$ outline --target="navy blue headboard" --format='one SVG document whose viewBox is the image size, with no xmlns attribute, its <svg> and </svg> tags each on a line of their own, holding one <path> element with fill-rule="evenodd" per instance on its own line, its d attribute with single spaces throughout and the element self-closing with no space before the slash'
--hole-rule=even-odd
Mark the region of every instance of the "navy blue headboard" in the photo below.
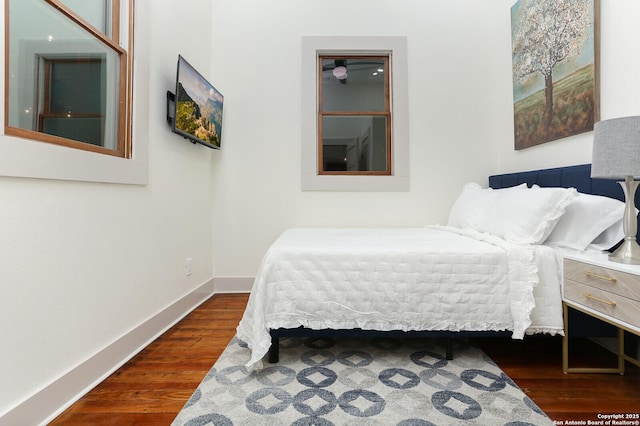
<svg viewBox="0 0 640 426">
<path fill-rule="evenodd" d="M 489 186 L 494 189 L 510 187 L 525 183 L 529 186 L 536 184 L 542 187 L 574 187 L 580 192 L 590 194 L 606 196 L 624 201 L 624 193 L 621 186 L 615 180 L 599 179 L 590 178 L 591 164 L 580 165 L 563 167 L 495 175 L 489 176 Z M 635 203 L 636 207 L 640 205 L 640 189 L 636 194 L 635 199 Z M 638 239 L 640 242 L 640 216 L 638 222 Z"/>
<path fill-rule="evenodd" d="M 622 188 L 616 181 L 603 179 L 593 179 L 590 177 L 591 169 L 590 163 L 581 165 L 544 169 L 495 175 L 489 176 L 489 186 L 495 189 L 515 186 L 523 183 L 527 183 L 529 187 L 536 184 L 542 187 L 574 187 L 580 192 L 589 194 L 600 195 L 618 199 L 624 201 L 624 194 Z M 636 205 L 638 202 L 640 197 L 636 197 Z"/>
</svg>

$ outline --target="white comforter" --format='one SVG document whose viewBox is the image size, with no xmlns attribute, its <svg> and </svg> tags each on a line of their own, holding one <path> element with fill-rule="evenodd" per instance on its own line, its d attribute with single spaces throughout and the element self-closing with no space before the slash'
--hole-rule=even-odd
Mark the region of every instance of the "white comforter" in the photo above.
<svg viewBox="0 0 640 426">
<path fill-rule="evenodd" d="M 253 350 L 247 368 L 257 367 L 271 345 L 270 330 L 280 328 L 340 329 L 395 330 L 501 331 L 512 330 L 514 338 L 522 338 L 525 333 L 562 333 L 563 326 L 561 308 L 559 268 L 553 249 L 543 246 L 515 245 L 488 234 L 448 227 L 427 227 L 423 228 L 342 229 L 303 228 L 286 230 L 268 249 L 255 280 L 246 310 L 237 330 L 238 336 Z"/>
</svg>

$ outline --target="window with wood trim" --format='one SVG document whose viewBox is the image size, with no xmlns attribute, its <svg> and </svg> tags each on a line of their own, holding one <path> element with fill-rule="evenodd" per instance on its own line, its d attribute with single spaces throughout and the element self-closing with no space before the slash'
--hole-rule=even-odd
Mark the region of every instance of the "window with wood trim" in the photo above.
<svg viewBox="0 0 640 426">
<path fill-rule="evenodd" d="M 319 54 L 318 59 L 318 135 L 317 139 L 318 159 L 318 175 L 392 175 L 392 161 L 390 75 L 389 55 L 369 55 Z"/>
<path fill-rule="evenodd" d="M 131 157 L 131 108 L 133 0 L 5 0 L 5 37 L 7 41 L 5 65 L 5 134 L 67 147 L 126 158 Z"/>
</svg>

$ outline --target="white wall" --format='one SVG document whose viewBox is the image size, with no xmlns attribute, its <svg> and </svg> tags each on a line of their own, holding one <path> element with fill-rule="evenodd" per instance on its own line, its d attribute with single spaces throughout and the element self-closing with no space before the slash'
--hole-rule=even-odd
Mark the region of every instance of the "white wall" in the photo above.
<svg viewBox="0 0 640 426">
<path fill-rule="evenodd" d="M 286 228 L 294 226 L 418 226 L 446 221 L 449 206 L 466 180 L 486 181 L 486 176 L 496 168 L 495 142 L 492 138 L 494 122 L 493 87 L 499 53 L 495 47 L 501 37 L 509 38 L 509 26 L 501 32 L 493 31 L 505 8 L 499 0 L 459 0 L 437 1 L 411 0 L 346 1 L 248 0 L 216 0 L 214 10 L 217 24 L 214 29 L 213 64 L 215 79 L 224 83 L 225 107 L 222 155 L 214 159 L 214 275 L 218 277 L 253 276 L 268 245 Z M 411 177 L 409 192 L 302 192 L 300 183 L 301 163 L 301 36 L 332 36 L 407 36 L 408 45 Z"/>
<path fill-rule="evenodd" d="M 134 142 L 148 140 L 148 185 L 122 185 L 39 179 L 0 177 L 0 336 L 0 425 L 3 414 L 68 372 L 140 324 L 212 278 L 212 158 L 219 153 L 193 144 L 170 132 L 165 117 L 165 94 L 175 83 L 177 57 L 180 52 L 206 74 L 212 62 L 210 51 L 212 6 L 210 0 L 190 0 L 186 8 L 184 3 L 167 1 L 159 8 L 156 0 L 137 0 L 136 32 L 135 119 Z M 183 273 L 187 256 L 193 258 L 193 274 L 188 277 Z M 0 135 L 0 144 L 16 143 L 16 139 Z M 33 424 L 25 421 L 13 424 Z"/>
<path fill-rule="evenodd" d="M 640 2 L 633 0 L 617 0 L 613 1 L 601 0 L 601 47 L 600 52 L 601 110 L 601 120 L 630 115 L 640 115 L 640 81 L 638 77 L 640 70 L 640 27 L 637 22 L 640 17 Z M 496 123 L 494 136 L 497 143 L 498 167 L 495 171 L 498 173 L 568 165 L 590 163 L 593 133 L 589 132 L 520 151 L 513 151 L 513 127 L 510 118 L 513 114 L 511 76 L 510 59 L 510 38 L 506 36 L 497 39 L 496 49 L 500 52 L 498 64 L 504 64 L 496 70 L 496 79 L 493 84 L 496 96 L 494 106 Z M 503 4 L 497 27 L 508 31 L 510 27 L 510 8 L 515 0 L 501 0 Z"/>
<path fill-rule="evenodd" d="M 219 277 L 253 276 L 268 245 L 286 228 L 294 226 L 418 226 L 446 221 L 448 208 L 464 182 L 474 180 L 484 184 L 488 174 L 587 163 L 591 161 L 592 132 L 518 151 L 513 148 L 510 8 L 515 0 L 411 0 L 363 2 L 274 0 L 267 2 L 256 0 L 216 0 L 214 10 L 218 24 L 214 29 L 215 76 L 226 83 L 224 154 L 214 160 L 215 189 L 214 208 L 214 274 Z M 300 38 L 311 35 L 404 35 L 408 37 L 411 180 L 409 193 L 344 193 L 304 192 L 300 190 Z M 640 27 L 636 24 L 640 13 L 640 3 L 634 0 L 601 1 L 601 118 L 640 114 L 640 81 L 637 77 L 640 59 Z"/>
</svg>

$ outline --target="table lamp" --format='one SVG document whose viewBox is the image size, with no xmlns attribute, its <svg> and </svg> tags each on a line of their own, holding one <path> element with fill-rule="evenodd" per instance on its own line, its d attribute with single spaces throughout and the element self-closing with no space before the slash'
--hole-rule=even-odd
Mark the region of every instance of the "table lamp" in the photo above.
<svg viewBox="0 0 640 426">
<path fill-rule="evenodd" d="M 594 124 L 594 138 L 593 145 L 591 177 L 618 180 L 623 189 L 625 198 L 625 208 L 623 220 L 624 239 L 620 247 L 609 255 L 609 260 L 620 263 L 629 264 L 640 264 L 640 247 L 636 241 L 637 229 L 637 215 L 634 202 L 636 190 L 640 182 L 636 181 L 640 176 L 640 116 L 632 116 L 600 121 Z"/>
</svg>

